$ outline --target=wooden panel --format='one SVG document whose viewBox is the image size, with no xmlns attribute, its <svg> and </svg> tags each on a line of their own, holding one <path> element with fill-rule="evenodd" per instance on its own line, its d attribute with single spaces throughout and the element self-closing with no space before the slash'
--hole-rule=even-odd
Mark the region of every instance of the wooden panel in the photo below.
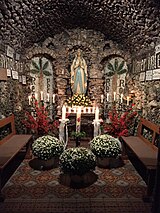
<svg viewBox="0 0 160 213">
<path fill-rule="evenodd" d="M 7 80 L 7 69 L 5 68 L 0 68 L 0 80 Z"/>
</svg>

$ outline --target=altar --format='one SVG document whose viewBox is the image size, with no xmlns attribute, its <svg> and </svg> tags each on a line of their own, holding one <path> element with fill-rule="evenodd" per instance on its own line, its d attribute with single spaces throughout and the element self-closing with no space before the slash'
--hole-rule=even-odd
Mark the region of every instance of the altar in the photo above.
<svg viewBox="0 0 160 213">
<path fill-rule="evenodd" d="M 81 114 L 81 126 L 80 130 L 81 132 L 85 132 L 86 134 L 86 138 L 88 138 L 92 139 L 94 134 L 94 125 L 93 127 L 94 114 L 90 113 L 86 114 Z M 69 118 L 68 127 L 68 137 L 71 137 L 71 132 L 76 131 L 76 115 L 77 117 L 76 113 L 71 113 L 70 115 L 69 113 L 68 120 Z"/>
<path fill-rule="evenodd" d="M 99 108 L 97 107 L 92 107 L 74 106 L 72 107 L 63 105 L 62 110 L 62 119 L 60 119 L 59 136 L 59 137 L 61 141 L 62 139 L 67 147 L 68 139 L 71 135 L 71 133 L 72 131 L 77 132 L 85 132 L 88 139 L 91 139 L 100 134 L 100 125 L 101 119 L 99 119 Z"/>
</svg>

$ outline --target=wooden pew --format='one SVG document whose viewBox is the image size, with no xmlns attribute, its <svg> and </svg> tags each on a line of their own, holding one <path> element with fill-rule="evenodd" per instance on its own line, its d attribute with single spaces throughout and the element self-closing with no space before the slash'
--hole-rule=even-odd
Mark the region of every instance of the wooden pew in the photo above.
<svg viewBox="0 0 160 213">
<path fill-rule="evenodd" d="M 124 152 L 126 153 L 133 164 L 146 183 L 147 185 L 147 193 L 144 197 L 144 201 L 146 201 L 146 202 L 150 200 L 153 193 L 153 191 L 155 183 L 155 178 L 157 162 L 158 149 L 157 145 L 158 141 L 158 136 L 160 133 L 160 126 L 156 125 L 153 123 L 143 118 L 141 118 L 138 127 L 137 136 L 130 136 L 126 137 L 122 136 L 120 139 L 124 148 Z"/>
<path fill-rule="evenodd" d="M 25 157 L 28 158 L 30 154 L 30 144 L 32 140 L 32 135 L 21 134 L 21 135 L 16 134 L 14 118 L 14 117 L 13 113 L 12 115 L 6 118 L 0 120 L 0 137 L 1 135 L 0 144 L 0 201 L 2 202 L 4 201 L 4 197 L 1 192 L 2 187 L 2 180 L 3 172 L 6 167 L 11 161 L 22 149 L 26 148 L 26 153 Z"/>
</svg>

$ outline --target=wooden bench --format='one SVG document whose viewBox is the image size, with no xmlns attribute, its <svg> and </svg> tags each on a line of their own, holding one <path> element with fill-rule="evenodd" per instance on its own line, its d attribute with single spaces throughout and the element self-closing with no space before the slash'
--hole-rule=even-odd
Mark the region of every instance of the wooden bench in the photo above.
<svg viewBox="0 0 160 213">
<path fill-rule="evenodd" d="M 13 113 L 12 115 L 6 118 L 0 120 L 0 163 L 0 199 L 1 203 L 4 199 L 4 196 L 2 195 L 1 190 L 3 186 L 2 181 L 3 176 L 3 172 L 6 167 L 11 161 L 22 149 L 26 148 L 26 150 L 25 157 L 28 158 L 30 153 L 30 144 L 32 140 L 32 135 L 21 134 L 21 135 L 16 134 L 14 118 L 14 117 Z"/>
<path fill-rule="evenodd" d="M 158 147 L 158 137 L 160 133 L 160 126 L 156 125 L 153 123 L 143 118 L 141 118 L 138 127 L 137 136 L 130 136 L 126 137 L 122 136 L 120 139 L 124 148 L 124 152 L 128 155 L 128 157 L 135 167 L 147 185 L 147 193 L 144 197 L 144 201 L 149 201 L 152 195 L 155 183 L 156 168 L 157 164 Z"/>
</svg>

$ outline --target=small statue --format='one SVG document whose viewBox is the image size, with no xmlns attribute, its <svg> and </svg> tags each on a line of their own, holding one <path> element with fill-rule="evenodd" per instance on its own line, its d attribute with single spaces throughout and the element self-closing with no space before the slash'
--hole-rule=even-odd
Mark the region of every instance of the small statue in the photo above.
<svg viewBox="0 0 160 213">
<path fill-rule="evenodd" d="M 87 70 L 87 66 L 85 60 L 82 56 L 81 54 L 81 50 L 79 49 L 78 48 L 77 53 L 72 63 L 71 68 L 71 86 L 73 94 L 86 94 L 87 86 L 87 75 L 88 77 Z"/>
</svg>

